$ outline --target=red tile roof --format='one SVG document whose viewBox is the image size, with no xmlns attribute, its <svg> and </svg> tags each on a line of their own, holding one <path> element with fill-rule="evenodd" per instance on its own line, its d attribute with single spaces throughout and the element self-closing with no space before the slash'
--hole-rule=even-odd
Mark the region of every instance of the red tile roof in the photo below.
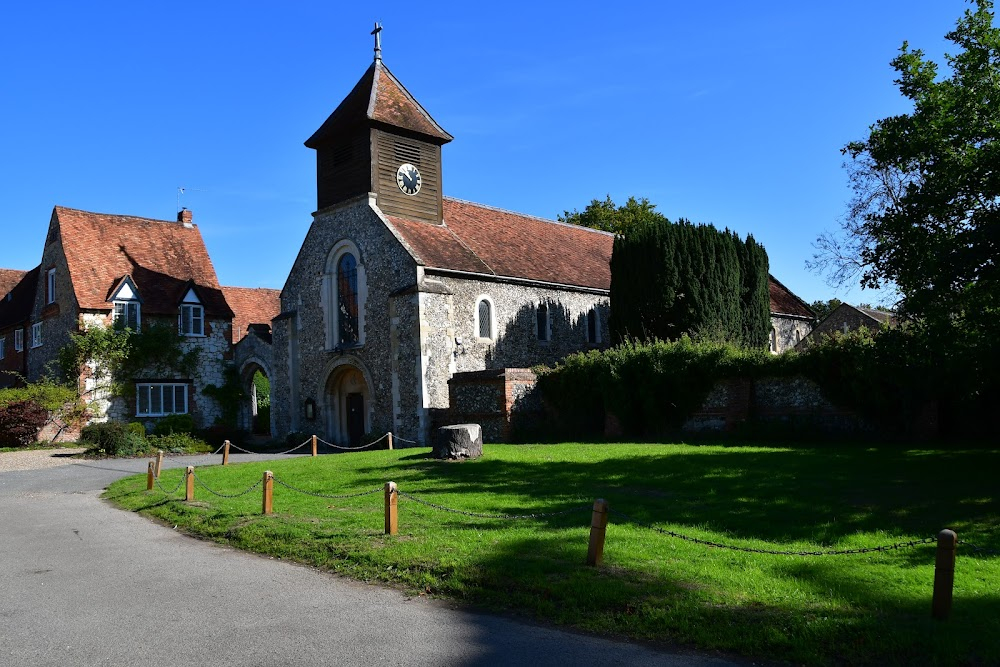
<svg viewBox="0 0 1000 667">
<path fill-rule="evenodd" d="M 785 315 L 814 319 L 816 316 L 809 306 L 786 287 L 769 274 L 769 284 L 770 310 L 772 314 Z"/>
<path fill-rule="evenodd" d="M 269 328 L 272 319 L 280 313 L 280 290 L 263 288 L 249 288 L 222 286 L 222 290 L 227 302 L 234 313 L 232 339 L 234 345 L 245 336 L 250 324 L 266 324 Z"/>
<path fill-rule="evenodd" d="M 111 290 L 125 275 L 130 275 L 138 288 L 144 314 L 174 314 L 188 289 L 193 286 L 206 311 L 206 316 L 228 319 L 233 316 L 220 288 L 215 271 L 198 228 L 185 226 L 181 223 L 128 216 L 93 213 L 56 206 L 53 213 L 53 223 L 57 225 L 77 301 L 82 310 L 109 310 Z"/>
<path fill-rule="evenodd" d="M 389 220 L 424 264 L 428 267 L 516 278 L 602 290 L 610 289 L 610 261 L 614 235 L 605 232 L 516 213 L 450 198 L 444 198 L 444 225 L 440 226 L 390 216 Z"/>
<path fill-rule="evenodd" d="M 373 63 L 348 95 L 320 127 L 304 144 L 310 148 L 315 148 L 347 128 L 380 123 L 418 133 L 438 144 L 449 142 L 453 137 L 443 129 L 379 60 Z"/>
<path fill-rule="evenodd" d="M 21 280 L 28 272 L 24 271 L 11 269 L 4 269 L 0 268 L 0 298 L 4 298 Z"/>
<path fill-rule="evenodd" d="M 28 272 L 19 272 L 22 276 L 20 280 L 0 297 L 0 330 L 25 322 L 30 318 L 34 303 L 40 267 L 36 267 Z"/>
</svg>

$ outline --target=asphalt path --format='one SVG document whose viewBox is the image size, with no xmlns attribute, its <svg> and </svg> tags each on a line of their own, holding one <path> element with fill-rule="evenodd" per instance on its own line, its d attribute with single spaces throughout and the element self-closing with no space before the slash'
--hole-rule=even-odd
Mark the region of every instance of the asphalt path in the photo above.
<svg viewBox="0 0 1000 667">
<path fill-rule="evenodd" d="M 0 665 L 238 665 L 242 666 L 333 665 L 666 665 L 704 667 L 739 664 L 716 657 L 594 637 L 470 610 L 383 587 L 361 584 L 335 575 L 197 540 L 128 512 L 119 510 L 99 498 L 101 491 L 116 478 L 146 471 L 146 460 L 80 461 L 43 469 L 0 472 Z M 167 458 L 165 467 L 203 465 L 219 457 Z M 243 455 L 232 457 L 235 462 L 280 457 Z"/>
</svg>

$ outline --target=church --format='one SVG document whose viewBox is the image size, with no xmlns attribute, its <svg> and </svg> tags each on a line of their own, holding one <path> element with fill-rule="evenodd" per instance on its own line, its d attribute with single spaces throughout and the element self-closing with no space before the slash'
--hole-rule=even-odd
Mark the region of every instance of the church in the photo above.
<svg viewBox="0 0 1000 667">
<path fill-rule="evenodd" d="M 244 344 L 256 346 L 270 368 L 273 433 L 312 432 L 342 445 L 366 442 L 389 431 L 406 440 L 428 444 L 435 415 L 449 408 L 449 380 L 463 373 L 555 363 L 569 353 L 606 346 L 613 234 L 520 214 L 443 196 L 441 148 L 452 139 L 382 62 L 377 29 L 375 59 L 360 80 L 304 145 L 316 151 L 317 211 L 280 295 L 281 312 L 272 322 L 271 345 L 265 347 L 249 335 Z M 772 351 L 778 351 L 778 338 L 808 333 L 813 316 L 805 304 L 772 279 L 772 305 L 777 292 L 782 313 L 772 313 Z M 237 349 L 237 364 L 247 357 Z"/>
<path fill-rule="evenodd" d="M 385 66 L 376 47 L 376 58 L 354 88 L 305 145 L 317 152 L 317 211 L 281 293 L 281 313 L 272 321 L 272 416 L 275 432 L 313 431 L 341 444 L 358 443 L 367 435 L 390 431 L 405 439 L 427 443 L 434 413 L 449 406 L 448 380 L 457 373 L 552 363 L 574 351 L 602 346 L 606 338 L 612 234 L 510 212 L 442 196 L 442 146 L 452 139 Z"/>
</svg>

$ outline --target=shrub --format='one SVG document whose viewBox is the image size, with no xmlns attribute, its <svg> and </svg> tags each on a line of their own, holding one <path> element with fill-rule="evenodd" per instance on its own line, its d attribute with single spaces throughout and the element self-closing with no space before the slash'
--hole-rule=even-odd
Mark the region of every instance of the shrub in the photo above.
<svg viewBox="0 0 1000 667">
<path fill-rule="evenodd" d="M 168 453 L 180 454 L 185 453 L 193 454 L 196 453 L 209 453 L 215 450 L 203 440 L 189 434 L 176 432 L 176 433 L 161 435 L 153 435 L 148 438 L 148 445 L 151 450 L 161 450 Z"/>
<path fill-rule="evenodd" d="M 149 449 L 149 444 L 144 435 L 140 435 L 131 424 L 119 422 L 107 422 L 90 424 L 81 430 L 81 441 L 88 445 L 88 452 L 95 453 L 102 451 L 109 456 L 134 456 L 146 453 Z"/>
<path fill-rule="evenodd" d="M 74 388 L 54 383 L 46 379 L 37 382 L 18 387 L 0 389 L 0 407 L 4 407 L 12 403 L 28 401 L 34 403 L 51 412 L 59 409 L 68 403 L 75 403 L 78 397 Z M 18 374 L 12 374 L 19 378 L 23 381 L 23 377 Z"/>
<path fill-rule="evenodd" d="M 222 424 L 217 424 L 207 428 L 196 431 L 195 435 L 202 440 L 210 444 L 214 449 L 222 445 L 225 440 L 229 440 L 233 444 L 239 446 L 245 445 L 249 437 L 249 433 L 245 430 Z"/>
<path fill-rule="evenodd" d="M 49 411 L 34 401 L 23 400 L 6 404 L 0 408 L 0 446 L 25 446 L 35 441 L 39 430 L 47 422 Z"/>
<path fill-rule="evenodd" d="M 189 414 L 173 414 L 161 418 L 154 424 L 153 431 L 153 435 L 167 435 L 176 433 L 189 434 L 194 431 L 194 418 Z"/>
</svg>

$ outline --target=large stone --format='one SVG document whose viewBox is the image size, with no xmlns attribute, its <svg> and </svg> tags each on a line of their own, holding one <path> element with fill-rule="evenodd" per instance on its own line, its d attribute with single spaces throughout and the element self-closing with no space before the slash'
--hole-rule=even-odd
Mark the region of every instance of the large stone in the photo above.
<svg viewBox="0 0 1000 667">
<path fill-rule="evenodd" d="M 472 459 L 480 457 L 483 451 L 482 432 L 480 424 L 459 424 L 441 427 L 437 431 L 434 442 L 433 452 L 434 458 L 445 459 Z"/>
</svg>

